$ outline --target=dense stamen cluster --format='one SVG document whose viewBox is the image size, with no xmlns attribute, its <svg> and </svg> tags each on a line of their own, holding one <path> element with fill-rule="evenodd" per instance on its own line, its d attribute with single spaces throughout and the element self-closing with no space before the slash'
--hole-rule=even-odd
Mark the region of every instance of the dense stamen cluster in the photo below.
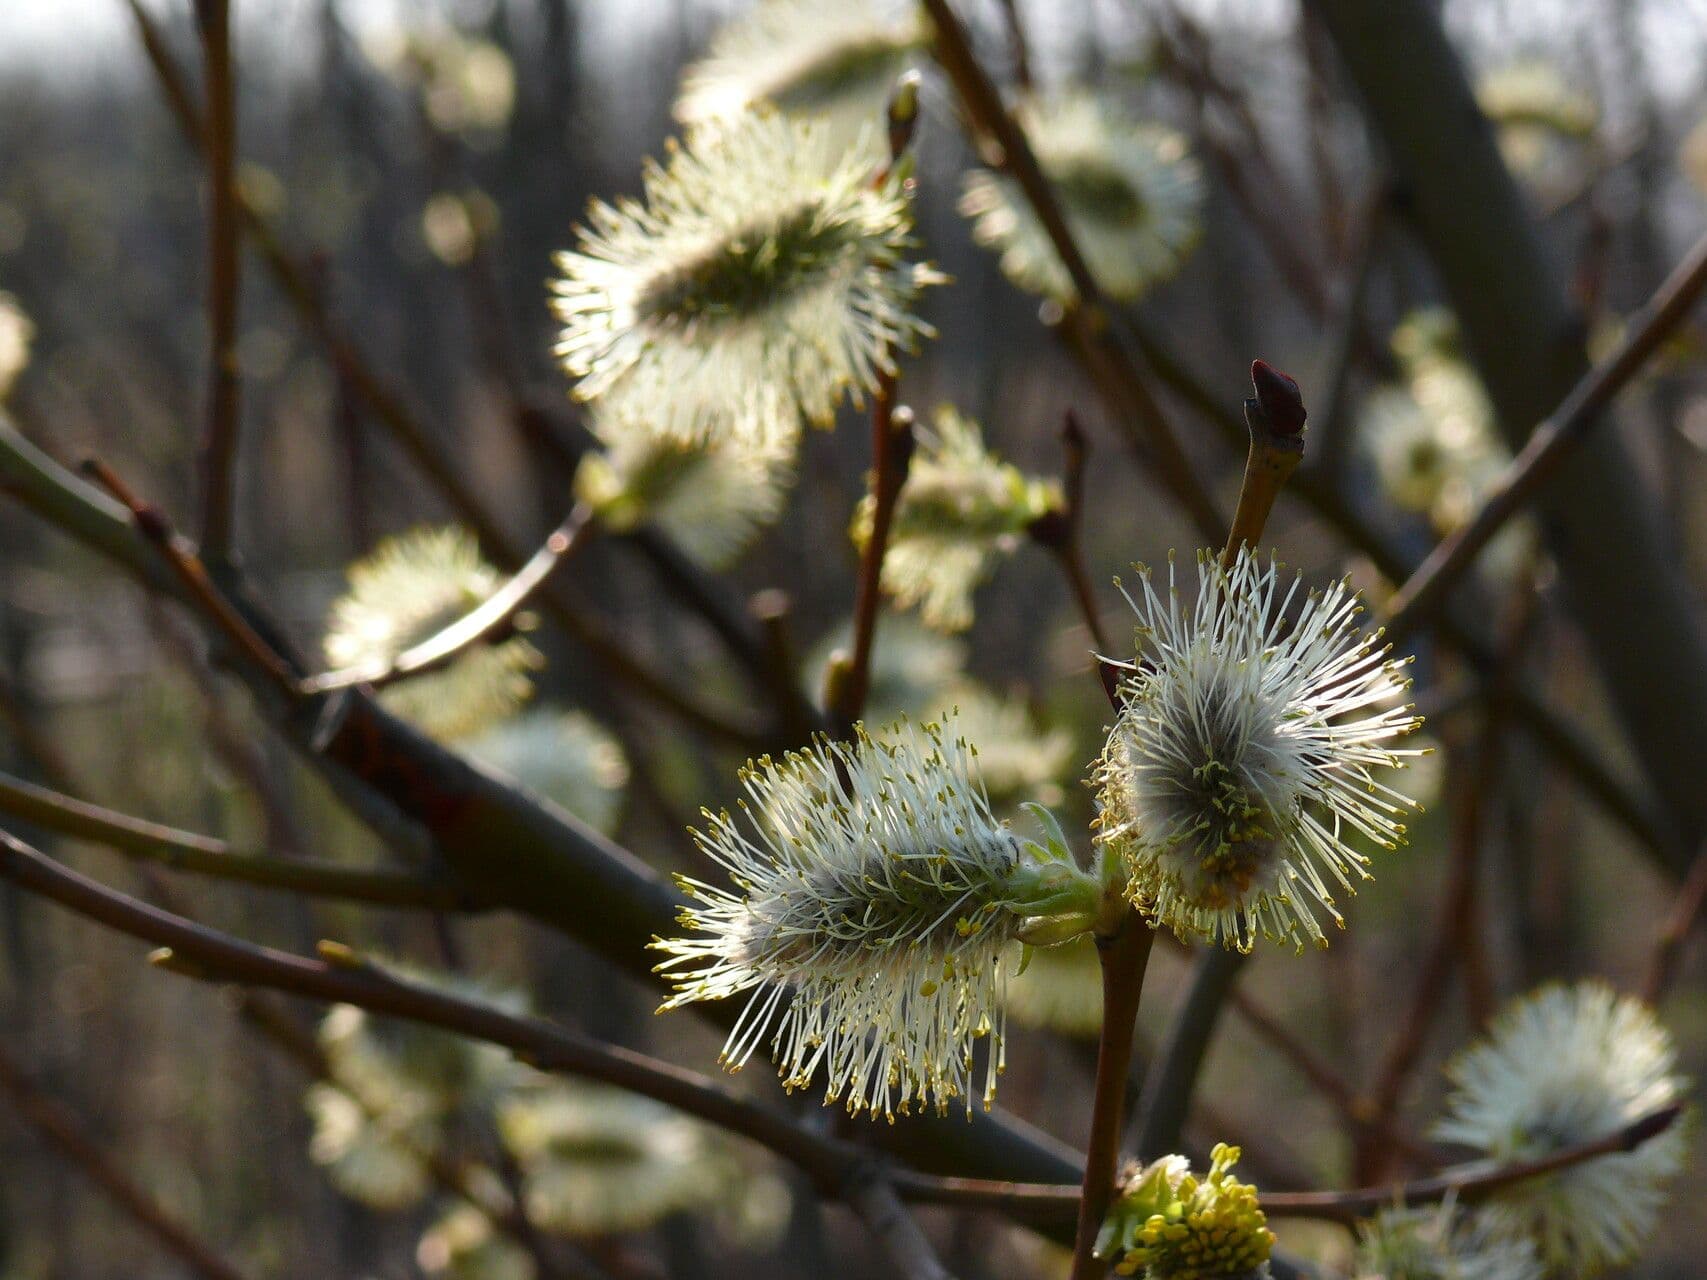
<svg viewBox="0 0 1707 1280">
<path fill-rule="evenodd" d="M 423 528 L 389 538 L 348 570 L 348 590 L 330 607 L 323 647 L 328 660 L 337 669 L 371 666 L 381 671 L 406 649 L 431 637 L 484 602 L 503 580 L 483 559 L 474 537 L 463 528 Z M 382 698 L 390 710 L 438 737 L 454 740 L 474 736 L 519 710 L 533 692 L 532 673 L 544 660 L 526 636 L 515 635 L 465 651 L 444 669 L 419 675 L 385 690 Z"/>
<path fill-rule="evenodd" d="M 1165 599 L 1142 570 L 1140 598 L 1127 597 L 1139 616 L 1139 659 L 1122 687 L 1124 706 L 1097 766 L 1100 838 L 1129 862 L 1132 900 L 1162 925 L 1248 949 L 1256 933 L 1302 945 L 1305 938 L 1326 945 L 1312 903 L 1340 923 L 1333 887 L 1351 892 L 1368 859 L 1349 839 L 1355 834 L 1389 849 L 1402 840 L 1407 797 L 1376 780 L 1373 770 L 1400 765 L 1405 754 L 1387 745 L 1417 725 L 1407 709 L 1393 706 L 1406 687 L 1395 662 L 1355 625 L 1358 600 L 1342 583 L 1306 597 L 1297 578 L 1283 588 L 1277 568 L 1243 551 L 1228 570 L 1203 555 L 1196 606 L 1183 607 L 1171 567 Z"/>
<path fill-rule="evenodd" d="M 706 853 L 731 872 L 735 892 L 684 880 L 696 903 L 682 918 L 698 935 L 655 944 L 671 956 L 659 969 L 676 974 L 680 991 L 665 1007 L 753 992 L 722 1054 L 732 1069 L 744 1064 L 767 1035 L 787 1086 L 804 1088 L 822 1071 L 829 1099 L 888 1115 L 928 1101 L 941 1109 L 964 1096 L 969 1110 L 975 1041 L 991 1039 L 982 1095 L 987 1104 L 1003 1061 L 1001 995 L 1006 980 L 1003 953 L 1017 935 L 1017 878 L 1029 858 L 1027 847 L 991 814 L 966 742 L 942 727 L 902 725 L 872 737 L 761 761 L 744 772 L 746 823 L 719 813 L 696 837 Z"/>
<path fill-rule="evenodd" d="M 1115 1273 L 1123 1275 L 1143 1274 L 1151 1280 L 1249 1280 L 1268 1275 L 1267 1263 L 1274 1241 L 1254 1188 L 1230 1175 L 1240 1155 L 1239 1148 L 1217 1143 L 1212 1152 L 1211 1170 L 1203 1179 L 1190 1172 L 1184 1158 L 1173 1156 L 1128 1173 L 1119 1197 L 1098 1239 L 1097 1254 L 1113 1259 Z"/>
<path fill-rule="evenodd" d="M 933 270 L 904 260 L 913 243 L 908 199 L 897 174 L 874 181 L 869 152 L 836 148 L 823 127 L 762 111 L 691 135 L 645 175 L 645 200 L 593 204 L 575 252 L 559 254 L 553 306 L 564 327 L 556 351 L 577 382 L 576 395 L 614 413 L 642 417 L 654 432 L 693 441 L 724 433 L 749 438 L 765 429 L 788 434 L 802 420 L 827 423 L 846 392 L 858 398 L 930 329 L 910 311 L 919 290 L 941 279 Z M 753 394 L 778 398 L 786 413 L 753 415 L 730 410 Z"/>
</svg>

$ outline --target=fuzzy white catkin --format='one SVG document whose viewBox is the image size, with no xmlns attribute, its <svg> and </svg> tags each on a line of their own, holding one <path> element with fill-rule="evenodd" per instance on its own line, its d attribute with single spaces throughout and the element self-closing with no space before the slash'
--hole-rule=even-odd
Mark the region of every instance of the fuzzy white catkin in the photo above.
<svg viewBox="0 0 1707 1280">
<path fill-rule="evenodd" d="M 744 772 L 746 821 L 719 814 L 696 836 L 702 849 L 731 874 L 733 890 L 683 880 L 696 905 L 682 915 L 691 935 L 654 944 L 670 957 L 658 969 L 673 976 L 679 991 L 664 1007 L 746 994 L 749 999 L 721 1055 L 731 1070 L 741 1067 L 767 1038 L 787 1087 L 806 1087 L 822 1072 L 828 1100 L 891 1117 L 914 1106 L 989 1103 L 1004 1059 L 1002 997 L 1017 918 L 1009 911 L 1009 885 L 1027 855 L 1021 841 L 992 815 L 968 746 L 950 723 L 902 726 L 761 762 Z M 974 1085 L 975 1046 L 989 1040 L 983 1083 Z"/>
<path fill-rule="evenodd" d="M 1171 561 L 1163 590 L 1141 569 L 1138 595 L 1126 596 L 1139 616 L 1139 657 L 1122 686 L 1123 705 L 1097 767 L 1100 839 L 1126 860 L 1131 873 L 1130 896 L 1153 920 L 1176 931 L 1247 949 L 1257 934 L 1298 945 L 1327 945 L 1317 912 L 1342 925 L 1335 891 L 1353 892 L 1353 877 L 1367 877 L 1367 857 L 1353 837 L 1390 849 L 1402 840 L 1409 799 L 1378 779 L 1375 771 L 1400 766 L 1408 753 L 1391 745 L 1420 723 L 1400 701 L 1408 686 L 1399 663 L 1356 625 L 1358 598 L 1343 582 L 1309 595 L 1277 566 L 1243 550 L 1227 570 L 1208 552 L 1199 556 L 1196 603 L 1183 602 Z"/>
</svg>

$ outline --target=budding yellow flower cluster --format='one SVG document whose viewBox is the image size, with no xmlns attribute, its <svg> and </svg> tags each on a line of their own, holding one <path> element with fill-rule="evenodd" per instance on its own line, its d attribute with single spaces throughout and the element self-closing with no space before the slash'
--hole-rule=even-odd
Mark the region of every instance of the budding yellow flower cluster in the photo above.
<svg viewBox="0 0 1707 1280">
<path fill-rule="evenodd" d="M 1240 1182 L 1229 1172 L 1241 1155 L 1238 1147 L 1217 1143 L 1208 1175 L 1200 1181 L 1177 1156 L 1139 1171 L 1115 1207 L 1099 1241 L 1099 1253 L 1113 1257 L 1115 1273 L 1122 1275 L 1144 1274 L 1152 1280 L 1215 1280 L 1264 1275 L 1274 1241 L 1253 1185 Z"/>
</svg>

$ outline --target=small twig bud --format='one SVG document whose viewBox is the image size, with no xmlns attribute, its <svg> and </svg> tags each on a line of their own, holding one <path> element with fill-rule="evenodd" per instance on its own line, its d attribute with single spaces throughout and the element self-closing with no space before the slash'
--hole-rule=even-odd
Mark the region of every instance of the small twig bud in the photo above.
<svg viewBox="0 0 1707 1280">
<path fill-rule="evenodd" d="M 362 969 L 366 967 L 366 962 L 357 950 L 344 943 L 326 939 L 322 939 L 316 942 L 316 952 L 320 959 L 332 966 L 345 969 Z"/>
<path fill-rule="evenodd" d="M 919 89 L 921 78 L 918 70 L 909 70 L 899 77 L 889 100 L 887 112 L 888 141 L 892 165 L 898 162 L 910 147 L 915 136 L 919 113 Z"/>
<path fill-rule="evenodd" d="M 1275 434 L 1284 436 L 1298 434 L 1303 429 L 1307 416 L 1299 386 L 1296 380 L 1261 359 L 1252 362 L 1251 375 L 1258 406 Z"/>
</svg>

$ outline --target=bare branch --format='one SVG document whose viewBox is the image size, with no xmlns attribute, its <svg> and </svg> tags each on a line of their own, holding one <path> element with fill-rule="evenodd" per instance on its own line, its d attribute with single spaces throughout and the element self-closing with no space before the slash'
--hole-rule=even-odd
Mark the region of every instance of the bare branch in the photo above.
<svg viewBox="0 0 1707 1280">
<path fill-rule="evenodd" d="M 469 613 L 387 661 L 377 661 L 325 673 L 303 680 L 299 690 L 308 697 L 358 685 L 378 687 L 444 667 L 465 651 L 503 631 L 555 573 L 588 541 L 597 528 L 591 508 L 578 503 L 520 570 Z"/>
<path fill-rule="evenodd" d="M 842 1185 L 843 1202 L 859 1217 L 900 1280 L 952 1280 L 919 1226 L 902 1203 L 893 1186 L 880 1170 L 867 1168 L 859 1171 Z"/>
<path fill-rule="evenodd" d="M 1655 1007 L 1663 1000 L 1676 976 L 1689 935 L 1702 917 L 1707 901 L 1707 850 L 1697 853 L 1690 870 L 1678 892 L 1652 956 L 1641 988 L 1644 1001 Z"/>
<path fill-rule="evenodd" d="M 697 1074 L 550 1024 L 404 980 L 363 963 L 346 948 L 325 944 L 323 959 L 311 959 L 251 944 L 125 896 L 49 859 L 5 831 L 0 831 L 0 877 L 114 930 L 162 948 L 154 962 L 186 975 L 353 1005 L 504 1046 L 538 1069 L 593 1079 L 653 1097 L 698 1118 L 750 1138 L 832 1186 L 856 1160 L 868 1158 L 858 1149 L 813 1134 L 789 1119 L 729 1093 Z"/>
<path fill-rule="evenodd" d="M 851 652 L 832 661 L 830 684 L 825 700 L 838 735 L 847 736 L 863 713 L 869 690 L 876 623 L 882 595 L 882 572 L 898 498 L 906 480 L 914 446 L 912 413 L 904 406 L 894 406 L 895 378 L 884 374 L 874 398 L 871 419 L 873 466 L 871 477 L 872 523 L 860 560 L 856 591 Z"/>
<path fill-rule="evenodd" d="M 20 1066 L 0 1046 L 0 1092 L 7 1094 L 20 1118 L 103 1191 L 124 1215 L 140 1226 L 168 1252 L 205 1280 L 244 1280 L 243 1274 L 167 1213 L 130 1176 L 118 1167 L 89 1133 L 79 1118 L 61 1103 L 35 1089 Z"/>
<path fill-rule="evenodd" d="M 415 872 L 355 868 L 329 861 L 270 856 L 236 849 L 225 841 L 168 827 L 86 803 L 0 772 L 0 811 L 62 835 L 101 844 L 126 855 L 196 875 L 325 898 L 387 906 L 442 910 L 478 910 L 481 902 L 475 890 L 440 872 Z"/>
<path fill-rule="evenodd" d="M 934 26 L 936 57 L 953 84 L 962 109 L 974 130 L 993 145 L 990 163 L 1015 178 L 1073 283 L 1078 301 L 1068 308 L 1062 327 L 1103 390 L 1119 388 L 1113 407 L 1118 415 L 1133 407 L 1152 461 L 1162 481 L 1184 506 L 1202 537 L 1211 543 L 1219 541 L 1226 524 L 1150 389 L 1130 348 L 1113 334 L 1114 319 L 1023 130 L 1003 103 L 999 91 L 977 60 L 961 24 L 947 0 L 923 0 Z"/>
<path fill-rule="evenodd" d="M 237 346 L 240 265 L 236 173 L 236 95 L 231 43 L 230 0 L 196 0 L 195 10 L 202 48 L 207 114 L 204 144 L 208 189 L 208 232 L 207 236 L 209 348 L 207 426 L 201 452 L 202 484 L 202 548 L 209 560 L 221 564 L 230 559 L 234 519 L 234 475 L 240 423 L 240 389 Z"/>
<path fill-rule="evenodd" d="M 1093 1088 L 1091 1122 L 1075 1232 L 1071 1280 L 1094 1280 L 1107 1269 L 1095 1255 L 1096 1240 L 1113 1199 L 1123 1128 L 1123 1112 L 1131 1064 L 1135 1028 L 1145 976 L 1156 932 L 1134 907 L 1121 914 L 1119 931 L 1111 937 L 1096 937 L 1102 987 L 1102 1020 Z"/>
<path fill-rule="evenodd" d="M 1063 503 L 1062 508 L 1047 510 L 1026 528 L 1030 536 L 1056 559 L 1069 586 L 1096 651 L 1101 655 L 1109 652 L 1109 641 L 1103 625 L 1083 555 L 1084 478 L 1088 449 L 1087 440 L 1074 412 L 1069 408 L 1064 414 L 1059 434 L 1063 453 Z"/>
<path fill-rule="evenodd" d="M 1684 1103 L 1666 1107 L 1602 1137 L 1531 1160 L 1499 1165 L 1481 1161 L 1433 1177 L 1345 1191 L 1271 1192 L 1260 1196 L 1261 1207 L 1271 1217 L 1319 1218 L 1348 1225 L 1386 1208 L 1436 1203 L 1451 1197 L 1461 1203 L 1475 1203 L 1508 1187 L 1606 1155 L 1629 1152 L 1668 1130 L 1682 1115 Z M 932 1178 L 901 1171 L 894 1174 L 894 1184 L 902 1198 L 911 1202 L 988 1209 L 1040 1226 L 1062 1222 L 1077 1210 L 1079 1189 L 1066 1184 L 1026 1184 L 962 1178 Z"/>
<path fill-rule="evenodd" d="M 194 546 L 178 537 L 162 510 L 140 500 L 114 470 L 98 459 L 86 459 L 83 470 L 127 509 L 135 529 L 155 548 L 183 588 L 184 597 L 199 610 L 217 633 L 242 657 L 288 691 L 294 676 L 289 663 L 263 638 L 214 583 Z"/>
<path fill-rule="evenodd" d="M 1387 627 L 1397 640 L 1436 613 L 1450 590 L 1497 533 L 1550 481 L 1571 451 L 1602 419 L 1602 411 L 1647 363 L 1690 312 L 1707 284 L 1707 238 L 1704 234 L 1634 319 L 1615 353 L 1583 376 L 1554 413 L 1530 434 L 1522 450 L 1506 468 L 1471 521 L 1438 544 L 1390 602 Z"/>
</svg>

